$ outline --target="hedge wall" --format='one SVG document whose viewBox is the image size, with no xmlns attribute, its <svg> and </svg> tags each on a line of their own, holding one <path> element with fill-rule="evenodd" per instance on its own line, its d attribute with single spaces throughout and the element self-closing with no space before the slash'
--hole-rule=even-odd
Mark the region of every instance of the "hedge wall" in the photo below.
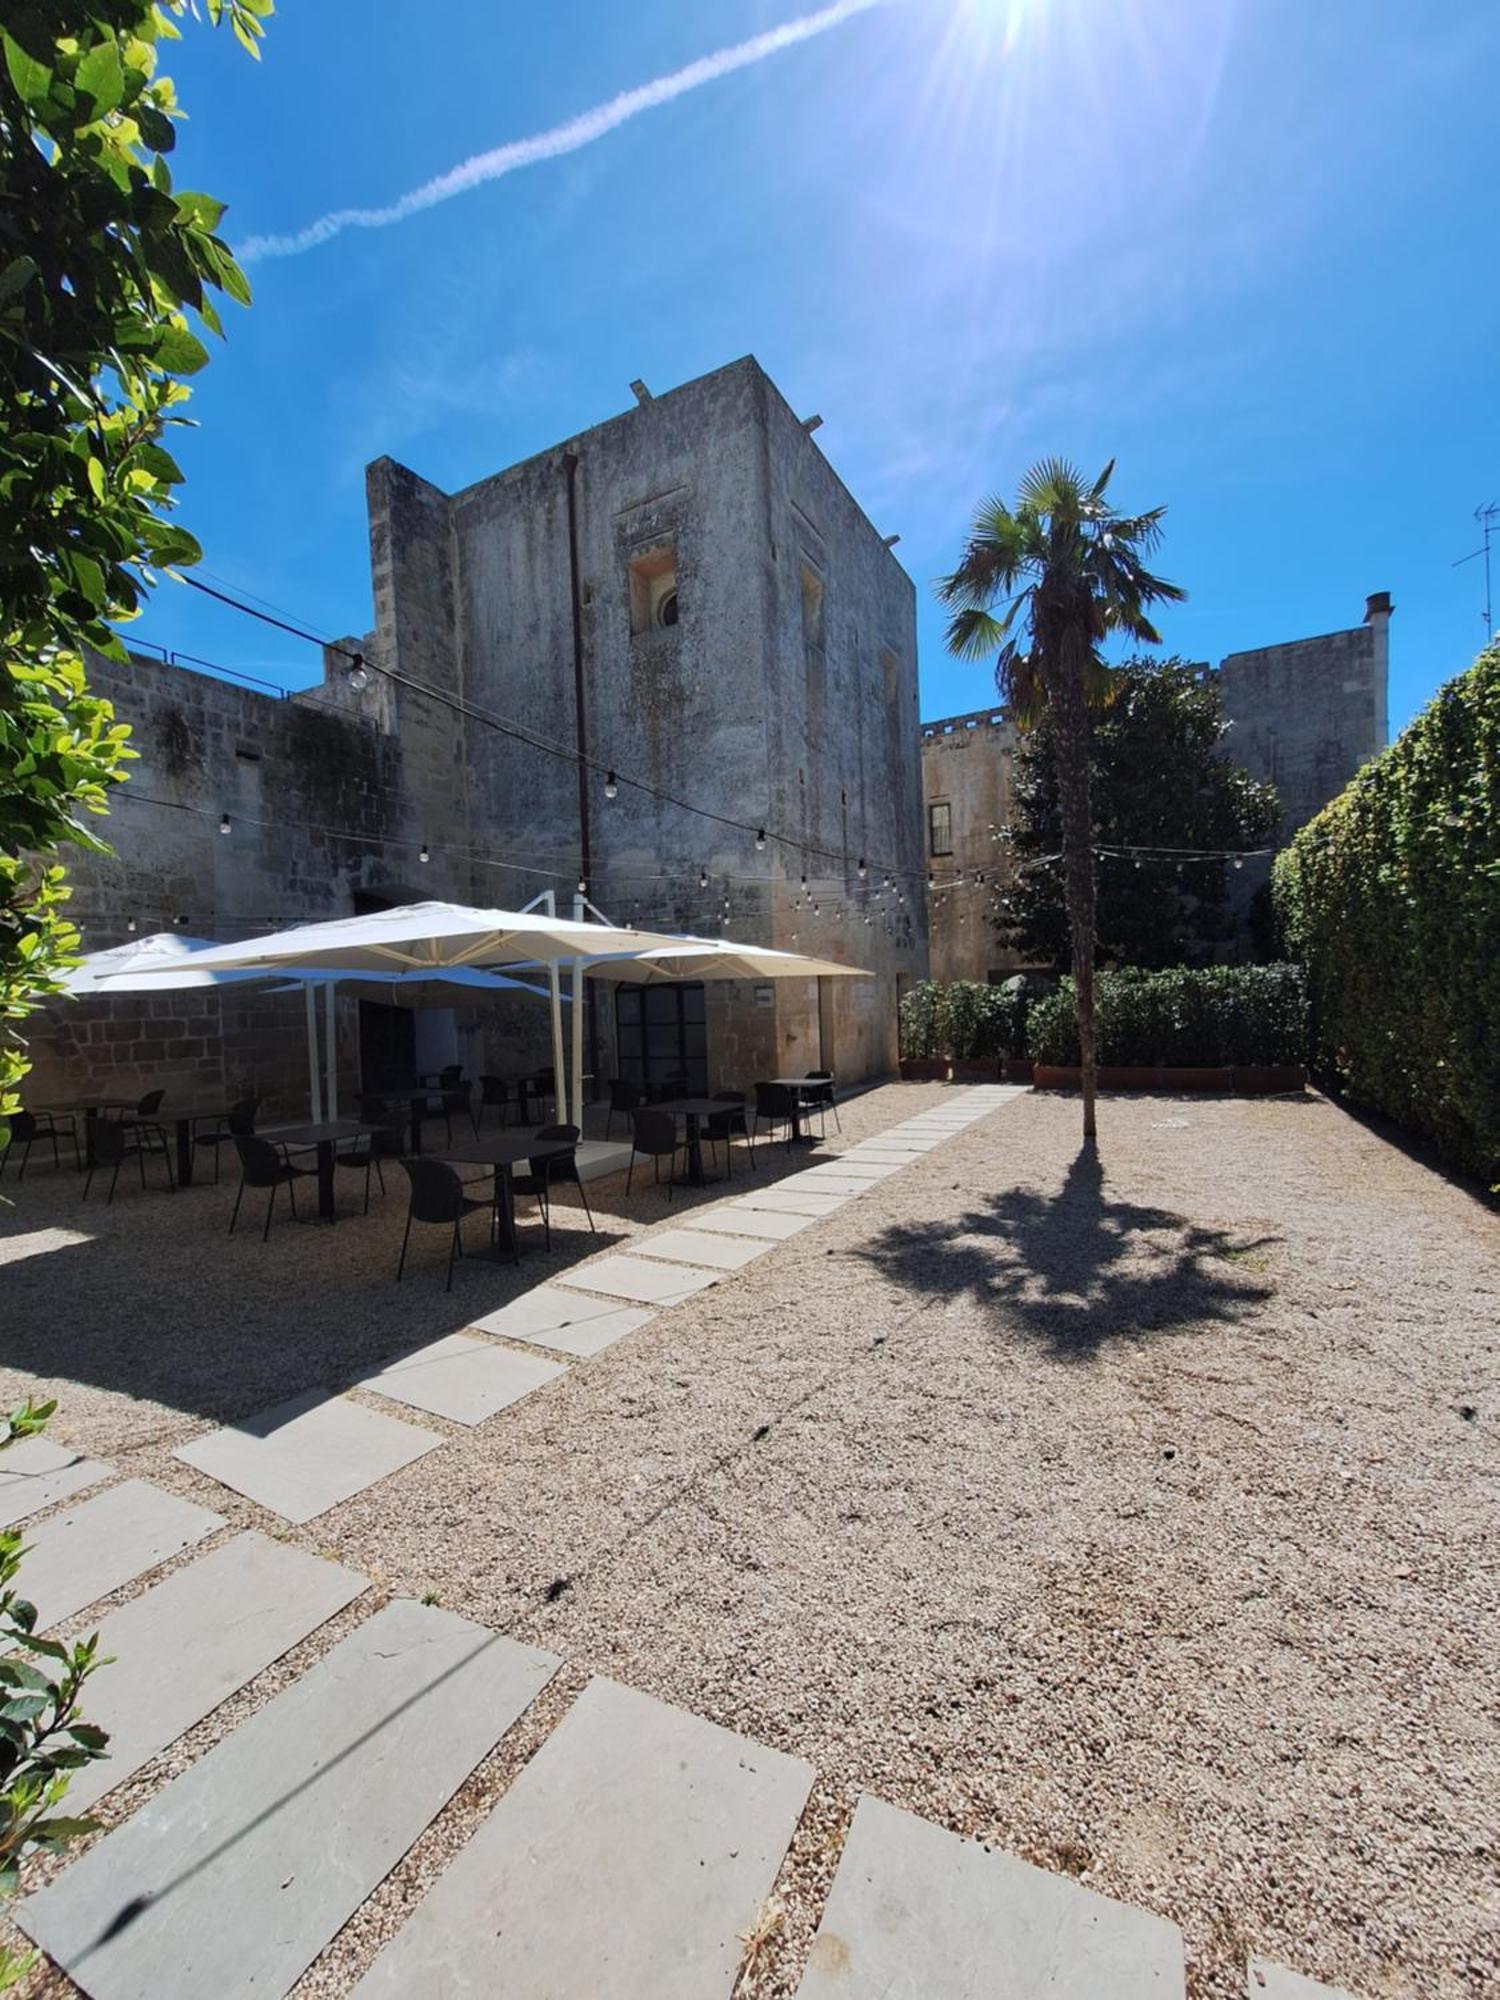
<svg viewBox="0 0 1500 2000">
<path fill-rule="evenodd" d="M 1098 975 L 1096 997 L 1100 1063 L 1112 1066 L 1152 1066 L 1297 1065 L 1306 1060 L 1306 1005 L 1301 968 L 1283 965 L 1108 972 Z M 1059 990 L 1032 1004 L 1027 1023 L 1028 1054 L 1042 1064 L 1072 1066 L 1080 1062 L 1072 981 L 1064 980 Z"/>
<path fill-rule="evenodd" d="M 1300 832 L 1275 865 L 1272 893 L 1288 947 L 1306 966 L 1311 1000 L 1314 1068 L 1348 1095 L 1434 1141 L 1450 1163 L 1493 1184 L 1500 1178 L 1500 644 L 1487 649 L 1468 672 L 1446 685 L 1396 742 Z"/>
<path fill-rule="evenodd" d="M 901 1056 L 908 1059 L 930 1058 L 987 1059 L 1020 1053 L 1024 1037 L 1025 1000 L 1002 987 L 967 981 L 940 982 L 924 981 L 911 988 L 902 1000 L 899 1015 Z"/>
</svg>

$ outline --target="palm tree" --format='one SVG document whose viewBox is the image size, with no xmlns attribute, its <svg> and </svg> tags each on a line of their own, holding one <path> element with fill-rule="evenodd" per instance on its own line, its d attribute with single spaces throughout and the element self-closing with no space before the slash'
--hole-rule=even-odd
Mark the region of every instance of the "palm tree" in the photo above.
<svg viewBox="0 0 1500 2000">
<path fill-rule="evenodd" d="M 973 520 L 958 569 L 938 584 L 939 598 L 954 609 L 946 639 L 951 652 L 968 660 L 994 656 L 997 690 L 1022 728 L 1048 712 L 1055 751 L 1062 831 L 1064 885 L 1070 925 L 1082 1075 L 1085 1142 L 1096 1138 L 1097 1057 L 1094 1012 L 1095 883 L 1092 821 L 1090 708 L 1110 699 L 1110 675 L 1100 652 L 1107 637 L 1118 633 L 1139 644 L 1161 643 L 1146 611 L 1157 602 L 1182 600 L 1184 591 L 1148 571 L 1144 559 L 1158 544 L 1163 508 L 1130 518 L 1114 513 L 1105 498 L 1115 461 L 1090 486 L 1070 463 L 1049 458 L 1026 473 L 1013 509 L 997 497 L 982 503 Z"/>
</svg>

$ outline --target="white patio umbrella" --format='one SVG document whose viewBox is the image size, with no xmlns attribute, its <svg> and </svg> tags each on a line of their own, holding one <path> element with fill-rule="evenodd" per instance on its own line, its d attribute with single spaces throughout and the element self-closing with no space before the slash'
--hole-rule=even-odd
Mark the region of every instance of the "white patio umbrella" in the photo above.
<svg viewBox="0 0 1500 2000">
<path fill-rule="evenodd" d="M 554 1065 L 560 1119 L 567 1117 L 559 964 L 601 954 L 642 952 L 680 942 L 669 935 L 558 917 L 543 909 L 520 911 L 465 906 L 433 901 L 302 926 L 205 952 L 198 962 L 208 970 L 349 973 L 440 973 L 448 969 L 544 963 L 549 969 Z M 581 1037 L 575 1024 L 575 1093 Z"/>
<path fill-rule="evenodd" d="M 78 997 L 96 994 L 171 990 L 252 981 L 264 976 L 258 973 L 203 970 L 196 962 L 199 954 L 214 948 L 213 942 L 173 932 L 151 934 L 126 944 L 85 954 L 77 965 L 61 977 L 63 989 Z"/>
<path fill-rule="evenodd" d="M 874 976 L 866 969 L 777 949 L 724 940 L 686 939 L 625 956 L 590 961 L 585 967 L 590 976 L 623 982 L 655 984 L 677 981 L 731 980 L 766 981 L 836 977 L 865 978 Z"/>
</svg>

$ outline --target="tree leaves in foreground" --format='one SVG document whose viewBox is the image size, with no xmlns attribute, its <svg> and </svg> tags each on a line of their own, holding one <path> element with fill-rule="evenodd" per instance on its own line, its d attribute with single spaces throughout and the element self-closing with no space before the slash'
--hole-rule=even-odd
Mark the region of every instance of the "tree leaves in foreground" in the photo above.
<svg viewBox="0 0 1500 2000">
<path fill-rule="evenodd" d="M 1091 484 L 1066 460 L 1043 460 L 1026 474 L 1013 508 L 997 497 L 984 503 L 974 517 L 958 568 L 938 586 L 940 598 L 953 609 L 947 636 L 950 650 L 964 659 L 994 659 L 998 693 L 1024 729 L 1048 717 L 1058 787 L 1062 865 L 1081 1052 L 1084 1139 L 1096 1137 L 1097 1054 L 1094 1019 L 1095 879 L 1091 790 L 1091 709 L 1108 701 L 1112 684 L 1102 649 L 1111 636 L 1150 646 L 1160 641 L 1147 613 L 1156 603 L 1181 599 L 1185 592 L 1149 571 L 1145 560 L 1159 543 L 1162 508 L 1135 516 L 1118 515 L 1106 498 L 1114 461 Z"/>
<path fill-rule="evenodd" d="M 175 37 L 184 2 L 8 0 L 0 19 L 0 811 L 0 1122 L 18 1103 L 15 1088 L 27 1067 L 19 1023 L 51 991 L 77 951 L 78 933 L 65 917 L 66 875 L 55 857 L 66 844 L 101 852 L 95 821 L 132 753 L 108 703 L 88 691 L 84 649 L 122 656 L 113 625 L 134 617 L 157 572 L 198 560 L 198 544 L 172 517 L 180 472 L 163 440 L 184 418 L 188 378 L 209 358 L 194 325 L 220 332 L 215 294 L 248 304 L 250 289 L 217 231 L 223 205 L 204 194 L 175 188 L 169 164 L 179 113 L 170 79 L 157 72 L 158 43 Z M 253 53 L 273 0 L 206 0 L 211 21 L 225 21 Z"/>
<path fill-rule="evenodd" d="M 1157 661 L 1138 657 L 1113 669 L 1113 697 L 1093 721 L 1093 823 L 1097 845 L 1217 852 L 1267 846 L 1282 820 L 1275 786 L 1249 776 L 1226 757 L 1225 723 L 1217 676 L 1211 670 L 1174 658 Z M 1099 952 L 1106 961 L 1151 969 L 1205 962 L 1234 931 L 1227 905 L 1231 863 L 1103 855 L 1099 858 L 1096 929 Z M 1004 896 L 998 929 L 1005 942 L 1030 961 L 1067 969 L 1069 930 L 1060 860 L 1061 812 L 1050 723 L 1046 715 L 1017 751 L 1011 852 L 1018 869 Z"/>
<path fill-rule="evenodd" d="M 99 1657 L 97 1635 L 66 1643 L 36 1637 L 36 1607 L 19 1593 L 18 1574 L 26 1550 L 21 1529 L 0 1530 L 0 1792 L 0 1898 L 9 1899 L 17 1890 L 21 1858 L 30 1851 L 61 1852 L 71 1841 L 94 1829 L 94 1819 L 59 1812 L 73 1770 L 106 1755 L 107 1733 L 81 1718 L 78 1707 L 85 1682 L 105 1661 Z M 0 1451 L 17 1440 L 40 1433 L 57 1406 L 27 1402 L 0 1420 Z M 0 1946 L 0 1992 L 11 1990 L 35 1965 L 38 1954 Z"/>
</svg>

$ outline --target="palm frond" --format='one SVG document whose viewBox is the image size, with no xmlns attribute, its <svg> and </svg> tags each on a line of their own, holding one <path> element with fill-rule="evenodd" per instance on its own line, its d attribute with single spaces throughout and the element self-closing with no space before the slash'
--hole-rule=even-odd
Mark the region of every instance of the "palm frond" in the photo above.
<svg viewBox="0 0 1500 2000">
<path fill-rule="evenodd" d="M 1006 623 L 981 607 L 971 604 L 957 611 L 948 626 L 946 638 L 947 649 L 957 657 L 974 660 L 984 659 L 1006 643 Z"/>
</svg>

